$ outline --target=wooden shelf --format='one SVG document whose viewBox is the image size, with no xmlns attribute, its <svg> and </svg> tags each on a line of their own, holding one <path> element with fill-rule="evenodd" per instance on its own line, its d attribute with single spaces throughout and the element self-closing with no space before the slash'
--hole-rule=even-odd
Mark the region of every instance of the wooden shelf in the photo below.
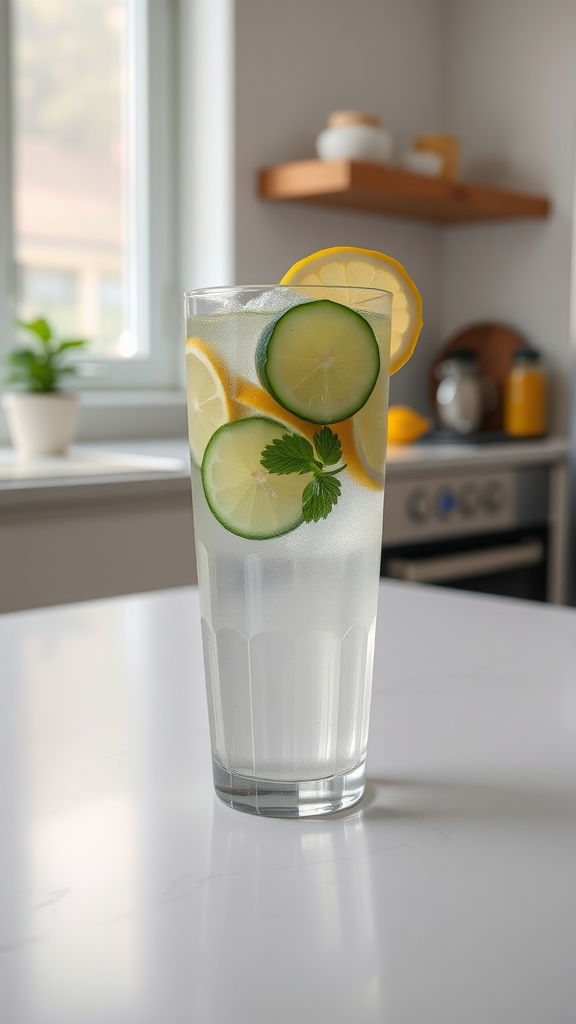
<svg viewBox="0 0 576 1024">
<path fill-rule="evenodd" d="M 330 161 L 308 160 L 282 164 L 260 170 L 258 180 L 258 193 L 261 198 L 272 200 L 287 200 L 362 210 L 447 224 L 515 218 L 545 218 L 551 209 L 547 197 L 521 193 L 489 186 L 422 176 L 386 166 L 349 161 Z"/>
</svg>

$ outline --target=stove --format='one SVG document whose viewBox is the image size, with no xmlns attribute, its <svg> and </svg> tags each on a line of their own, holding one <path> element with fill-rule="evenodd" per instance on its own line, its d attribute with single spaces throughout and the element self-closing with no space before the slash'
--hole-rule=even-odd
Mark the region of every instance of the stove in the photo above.
<svg viewBox="0 0 576 1024">
<path fill-rule="evenodd" d="M 384 542 L 388 544 L 442 540 L 448 537 L 458 537 L 495 532 L 546 523 L 548 516 L 549 497 L 548 490 L 548 471 L 546 467 L 525 467 L 460 471 L 439 467 L 436 472 L 405 479 L 392 479 L 387 482 L 385 501 Z"/>
<path fill-rule="evenodd" d="M 558 490 L 555 473 L 565 470 L 565 446 L 541 442 L 526 444 L 445 445 L 440 442 L 436 445 L 420 444 L 404 450 L 391 449 L 386 485 L 381 575 L 536 600 L 561 600 L 563 581 L 558 578 L 558 551 L 563 525 L 555 506 Z"/>
</svg>

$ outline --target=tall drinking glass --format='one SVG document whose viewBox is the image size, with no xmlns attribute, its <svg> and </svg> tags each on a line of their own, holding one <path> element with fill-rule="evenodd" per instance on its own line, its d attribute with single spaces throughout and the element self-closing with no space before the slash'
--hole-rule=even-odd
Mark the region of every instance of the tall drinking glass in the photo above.
<svg viewBox="0 0 576 1024">
<path fill-rule="evenodd" d="M 234 807 L 257 814 L 292 817 L 330 813 L 355 804 L 363 796 L 381 549 L 392 295 L 379 289 L 325 286 L 257 286 L 197 290 L 186 293 L 186 355 L 193 508 L 206 685 L 215 789 L 221 800 Z"/>
</svg>

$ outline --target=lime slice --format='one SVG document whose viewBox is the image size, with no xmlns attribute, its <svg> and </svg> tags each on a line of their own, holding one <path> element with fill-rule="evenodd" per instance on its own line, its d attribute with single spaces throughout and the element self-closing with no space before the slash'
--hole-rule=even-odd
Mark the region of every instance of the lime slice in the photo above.
<svg viewBox="0 0 576 1024">
<path fill-rule="evenodd" d="M 191 454 L 196 465 L 201 465 L 207 443 L 216 430 L 231 419 L 232 407 L 227 395 L 227 377 L 226 370 L 210 352 L 205 342 L 197 338 L 191 338 L 186 341 L 186 364 L 188 411 L 189 439 Z"/>
<path fill-rule="evenodd" d="M 302 493 L 312 477 L 311 473 L 302 475 L 292 474 L 284 476 L 269 473 L 261 464 L 262 454 L 265 447 L 287 433 L 286 425 L 266 417 L 250 417 L 225 424 L 216 431 L 207 445 L 202 465 L 202 476 L 206 500 L 213 514 L 228 531 L 245 538 L 261 540 L 280 536 L 294 529 L 302 523 Z"/>
<path fill-rule="evenodd" d="M 414 350 L 422 327 L 422 303 L 418 290 L 402 265 L 391 257 L 376 251 L 347 246 L 341 246 L 321 250 L 294 264 L 282 279 L 281 285 L 310 285 L 339 286 L 329 298 L 340 299 L 357 308 L 363 308 L 362 288 L 367 289 L 365 297 L 367 308 L 374 293 L 368 290 L 378 288 L 392 293 L 392 329 L 390 345 L 390 374 L 394 373 L 407 362 Z M 341 289 L 347 287 L 351 289 L 347 298 Z"/>
<path fill-rule="evenodd" d="M 375 385 L 380 367 L 379 349 L 373 330 L 363 316 L 346 306 L 330 300 L 320 300 L 294 306 L 279 317 L 265 330 L 259 342 L 256 354 L 256 368 L 261 384 L 283 408 L 306 421 L 322 424 L 336 423 L 351 416 L 366 403 Z"/>
</svg>

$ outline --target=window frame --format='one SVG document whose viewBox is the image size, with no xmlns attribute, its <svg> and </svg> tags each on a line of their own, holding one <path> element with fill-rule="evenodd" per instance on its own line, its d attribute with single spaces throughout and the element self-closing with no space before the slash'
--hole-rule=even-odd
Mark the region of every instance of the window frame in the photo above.
<svg viewBox="0 0 576 1024">
<path fill-rule="evenodd" d="M 100 407 L 104 392 L 170 392 L 170 405 L 182 395 L 183 375 L 180 365 L 181 299 L 178 284 L 178 240 L 176 206 L 178 191 L 177 148 L 178 0 L 128 0 L 132 29 L 129 51 L 130 97 L 129 123 L 130 179 L 128 187 L 129 205 L 129 281 L 131 326 L 138 332 L 140 354 L 130 359 L 109 359 L 91 356 L 89 350 L 80 363 L 81 373 L 73 387 L 89 396 L 93 392 L 96 405 Z M 0 220 L 3 225 L 0 235 L 0 361 L 15 343 L 16 274 L 13 218 L 12 115 L 11 0 L 0 0 Z"/>
</svg>

